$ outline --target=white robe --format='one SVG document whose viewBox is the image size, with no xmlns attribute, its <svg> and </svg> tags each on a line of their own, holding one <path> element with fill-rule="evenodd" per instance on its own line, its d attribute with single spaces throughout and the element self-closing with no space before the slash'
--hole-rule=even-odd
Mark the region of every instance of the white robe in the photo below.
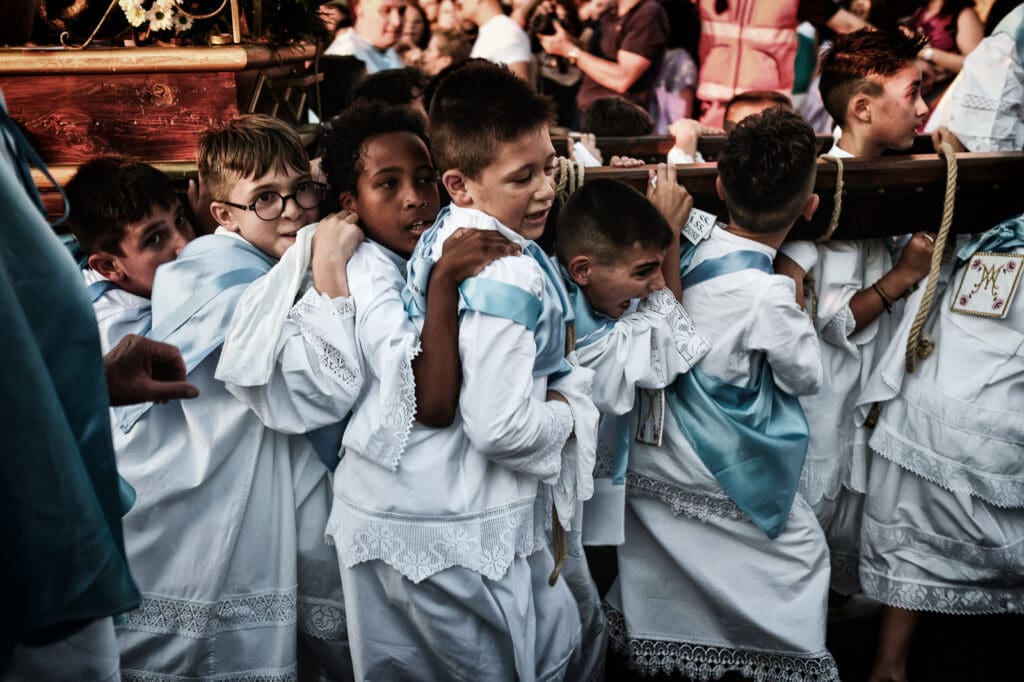
<svg viewBox="0 0 1024 682">
<path fill-rule="evenodd" d="M 824 645 L 829 569 L 824 537 L 807 503 L 797 494 L 786 526 L 776 540 L 770 540 L 732 501 L 700 459 L 669 412 L 664 419 L 662 447 L 632 442 L 627 486 L 626 541 L 618 551 L 619 575 L 606 600 L 612 646 L 628 656 L 632 666 L 646 673 L 677 671 L 696 679 L 716 679 L 732 669 L 762 680 L 837 680 L 835 664 Z M 817 391 L 823 375 L 816 334 L 805 314 L 796 306 L 793 283 L 784 277 L 748 270 L 723 275 L 684 290 L 683 306 L 712 347 L 697 367 L 708 374 L 733 385 L 751 385 L 762 358 L 772 366 L 776 386 L 792 394 L 803 395 Z M 695 254 L 694 264 L 738 250 L 755 250 L 774 258 L 775 250 L 716 228 Z"/>
<path fill-rule="evenodd" d="M 865 594 L 889 605 L 912 610 L 951 613 L 1018 613 L 1024 610 L 1024 459 L 1024 422 L 1018 409 L 1024 396 L 1024 297 L 1018 292 L 1005 319 L 992 319 L 955 313 L 950 309 L 960 281 L 960 269 L 945 290 L 939 289 L 924 331 L 935 341 L 935 353 L 919 361 L 913 374 L 904 371 L 905 338 L 920 296 L 911 299 L 906 319 L 862 399 L 862 411 L 870 401 L 886 400 L 870 442 L 874 457 L 870 467 L 863 524 L 860 574 Z"/>
<path fill-rule="evenodd" d="M 135 488 L 139 499 L 124 519 L 125 544 L 129 562 L 143 597 L 141 606 L 117 626 L 124 680 L 205 680 L 213 676 L 292 678 L 308 664 L 342 680 L 351 677 L 341 584 L 332 550 L 322 538 L 331 499 L 328 473 L 304 434 L 309 429 L 338 419 L 330 403 L 349 404 L 362 383 L 356 370 L 347 386 L 339 386 L 333 371 L 304 337 L 320 339 L 325 345 L 343 346 L 353 332 L 351 302 L 321 298 L 312 293 L 294 306 L 271 382 L 261 389 L 237 390 L 251 400 L 243 402 L 214 376 L 220 350 L 215 351 L 190 372 L 187 379 L 201 390 L 197 399 L 154 406 L 127 434 L 113 427 L 119 473 Z M 274 418 L 278 431 L 267 428 L 253 409 Z"/>
<path fill-rule="evenodd" d="M 537 493 L 557 481 L 569 462 L 562 450 L 574 426 L 577 406 L 588 401 L 589 372 L 577 369 L 563 383 L 572 407 L 545 399 L 548 381 L 531 376 L 536 348 L 531 330 L 508 320 L 465 310 L 460 317 L 459 343 L 463 380 L 456 423 L 445 429 L 430 429 L 411 422 L 414 396 L 387 395 L 387 387 L 409 385 L 416 330 L 410 321 L 394 322 L 405 314 L 400 297 L 405 281 L 399 258 L 383 250 L 370 251 L 363 245 L 349 264 L 349 283 L 356 305 L 356 334 L 367 383 L 344 437 L 345 455 L 335 475 L 335 500 L 328 529 L 341 563 L 356 676 L 368 679 L 553 679 L 562 677 L 580 643 L 580 616 L 565 580 L 549 588 L 546 581 L 552 565 L 546 532 L 550 522 L 551 496 Z M 541 297 L 544 277 L 536 263 L 525 257 L 507 257 L 491 263 L 480 275 L 516 285 Z M 404 445 L 397 457 L 376 452 L 370 433 L 381 422 L 401 431 Z M 496 229 L 477 214 L 475 223 L 464 215 L 439 232 L 435 259 L 456 225 Z M 502 230 L 509 239 L 523 241 L 516 233 Z"/>
</svg>

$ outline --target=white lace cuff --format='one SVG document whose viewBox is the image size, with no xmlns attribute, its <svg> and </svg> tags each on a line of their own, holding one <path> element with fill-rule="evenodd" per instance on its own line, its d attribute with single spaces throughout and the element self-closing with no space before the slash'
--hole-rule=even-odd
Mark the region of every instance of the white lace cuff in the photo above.
<svg viewBox="0 0 1024 682">
<path fill-rule="evenodd" d="M 560 475 L 562 450 L 573 431 L 574 423 L 572 410 L 568 405 L 559 401 L 547 401 L 547 423 L 545 445 L 528 457 L 522 469 L 534 473 L 542 483 L 550 485 L 556 483 Z"/>
<path fill-rule="evenodd" d="M 689 369 L 708 353 L 711 347 L 709 342 L 698 332 L 691 318 L 668 288 L 653 292 L 639 304 L 638 311 L 650 311 L 665 318 L 667 324 L 672 333 L 674 341 L 674 346 L 684 363 L 685 369 Z"/>
<path fill-rule="evenodd" d="M 354 304 L 351 298 L 333 299 L 310 288 L 291 309 L 289 317 L 298 327 L 305 341 L 315 353 L 321 370 L 336 382 L 354 393 L 358 391 L 363 380 L 358 359 L 345 348 L 355 346 L 351 343 L 346 344 L 345 340 L 354 340 Z"/>
</svg>

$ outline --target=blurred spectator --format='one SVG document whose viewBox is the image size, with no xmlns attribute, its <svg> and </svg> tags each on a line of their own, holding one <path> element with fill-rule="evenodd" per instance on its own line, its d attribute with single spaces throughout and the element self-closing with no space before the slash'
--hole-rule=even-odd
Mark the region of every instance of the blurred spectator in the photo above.
<svg viewBox="0 0 1024 682">
<path fill-rule="evenodd" d="M 442 0 L 439 4 L 437 20 L 437 27 L 443 29 L 454 29 L 459 30 L 461 29 L 456 17 L 456 9 L 454 0 Z"/>
<path fill-rule="evenodd" d="M 401 69 L 403 64 L 394 48 L 402 25 L 402 19 L 406 6 L 404 0 L 352 0 L 353 4 L 354 21 L 353 28 L 338 35 L 325 51 L 325 55 L 354 56 L 365 63 L 367 72 L 371 74 L 388 69 Z"/>
<path fill-rule="evenodd" d="M 559 23 L 554 24 L 555 34 L 540 37 L 543 48 L 548 54 L 567 58 L 571 64 L 578 66 L 583 76 L 576 100 L 578 109 L 584 112 L 598 97 L 621 95 L 646 109 L 650 101 L 654 79 L 660 67 L 669 33 L 669 22 L 666 12 L 657 0 L 620 0 L 601 16 L 595 36 L 587 50 L 582 49 Z"/>
<path fill-rule="evenodd" d="M 477 27 L 478 33 L 471 52 L 471 56 L 506 65 L 515 74 L 528 82 L 532 82 L 532 70 L 533 60 L 529 38 L 524 30 L 513 20 L 504 14 L 499 0 L 456 0 L 457 17 L 462 21 L 470 23 Z"/>
<path fill-rule="evenodd" d="M 428 45 L 430 38 L 430 28 L 423 10 L 415 0 L 406 0 L 406 7 L 399 39 L 395 47 L 406 67 L 418 65 L 422 56 L 422 52 Z"/>
<path fill-rule="evenodd" d="M 438 29 L 431 33 L 430 40 L 426 48 L 422 53 L 419 65 L 420 70 L 428 76 L 434 76 L 444 69 L 468 58 L 471 50 L 471 44 L 462 32 L 452 29 Z"/>
<path fill-rule="evenodd" d="M 846 32 L 865 27 L 865 22 L 828 0 L 754 0 L 750 2 L 738 2 L 727 0 L 697 0 L 701 19 L 700 61 L 701 65 L 697 96 L 703 103 L 701 124 L 718 128 L 724 124 L 724 106 L 735 94 L 750 90 L 776 90 L 786 93 L 791 92 L 794 84 L 794 66 L 798 42 L 796 28 L 801 21 L 807 21 L 820 30 L 826 26 L 837 32 Z"/>
<path fill-rule="evenodd" d="M 334 38 L 339 29 L 351 27 L 351 21 L 348 4 L 348 0 L 330 0 L 319 5 L 317 14 L 323 23 L 330 37 Z"/>
<path fill-rule="evenodd" d="M 528 22 L 528 30 L 531 42 L 531 48 L 537 57 L 539 67 L 538 90 L 552 98 L 556 105 L 558 124 L 570 128 L 575 120 L 575 100 L 582 74 L 576 66 L 570 64 L 567 58 L 544 54 L 540 41 L 541 35 L 552 35 L 554 31 L 554 21 L 558 21 L 573 38 L 579 39 L 583 28 L 573 0 L 542 0 L 536 7 Z M 600 0 L 607 4 L 607 0 Z"/>
<path fill-rule="evenodd" d="M 419 0 L 419 6 L 421 9 L 427 22 L 429 28 L 433 30 L 438 22 L 439 0 Z"/>
<path fill-rule="evenodd" d="M 665 55 L 654 84 L 654 89 L 649 108 L 656 134 L 666 134 L 671 123 L 682 118 L 690 118 L 694 112 L 695 92 L 698 80 L 698 65 L 694 58 L 698 53 L 700 33 L 700 21 L 695 6 L 688 0 L 664 0 L 663 5 L 669 17 L 670 31 Z"/>
<path fill-rule="evenodd" d="M 939 98 L 963 66 L 965 56 L 974 50 L 983 37 L 983 27 L 975 11 L 973 0 L 929 0 L 922 3 L 910 20 L 912 28 L 928 37 L 928 44 L 919 53 L 919 66 L 922 72 L 922 96 L 932 109 Z"/>
</svg>

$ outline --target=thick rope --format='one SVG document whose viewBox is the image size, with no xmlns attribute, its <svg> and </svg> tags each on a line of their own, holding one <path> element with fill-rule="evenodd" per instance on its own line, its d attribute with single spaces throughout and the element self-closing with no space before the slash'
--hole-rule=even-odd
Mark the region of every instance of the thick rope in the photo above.
<svg viewBox="0 0 1024 682">
<path fill-rule="evenodd" d="M 844 187 L 844 167 L 842 159 L 836 156 L 826 154 L 818 157 L 822 159 L 834 162 L 837 167 L 836 183 L 834 193 L 834 205 L 828 228 L 824 234 L 815 241 L 819 242 L 824 242 L 830 240 L 838 227 L 842 208 L 842 199 Z"/>
<path fill-rule="evenodd" d="M 549 577 L 549 586 L 553 587 L 557 582 L 559 576 L 568 558 L 568 547 L 565 531 L 560 521 L 554 504 L 552 504 L 552 546 L 554 558 L 554 568 Z M 568 323 L 566 327 L 565 348 L 566 357 L 576 349 L 576 329 L 574 323 Z"/>
<path fill-rule="evenodd" d="M 556 183 L 556 193 L 564 200 L 583 185 L 584 173 L 584 165 L 580 162 L 572 160 L 566 157 L 556 157 L 557 166 L 555 175 Z"/>
<path fill-rule="evenodd" d="M 906 371 L 911 374 L 915 371 L 918 359 L 927 358 L 934 350 L 934 341 L 926 335 L 922 335 L 922 329 L 930 312 L 938 282 L 939 269 L 944 255 L 947 240 L 952 225 L 958 172 L 956 156 L 950 144 L 943 143 L 940 148 L 946 160 L 947 178 L 942 220 L 934 245 L 927 284 L 916 316 L 912 324 L 906 347 L 905 362 Z"/>
</svg>

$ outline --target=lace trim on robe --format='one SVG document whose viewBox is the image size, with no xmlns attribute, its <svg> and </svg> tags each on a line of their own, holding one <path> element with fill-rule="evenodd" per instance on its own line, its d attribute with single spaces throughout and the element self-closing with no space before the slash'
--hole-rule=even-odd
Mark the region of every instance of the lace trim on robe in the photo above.
<svg viewBox="0 0 1024 682">
<path fill-rule="evenodd" d="M 696 492 L 659 477 L 630 471 L 626 477 L 627 495 L 646 497 L 656 499 L 668 505 L 675 516 L 682 515 L 707 524 L 713 517 L 734 521 L 751 522 L 749 517 L 728 497 Z"/>
<path fill-rule="evenodd" d="M 298 326 L 305 341 L 315 351 L 321 370 L 341 385 L 353 391 L 358 391 L 361 381 L 361 371 L 358 364 L 339 349 L 330 341 L 332 334 L 331 328 L 347 317 L 352 317 L 355 313 L 354 302 L 349 298 L 332 299 L 325 294 L 320 294 L 311 287 L 291 309 L 289 316 Z"/>
<path fill-rule="evenodd" d="M 876 426 L 870 442 L 871 448 L 881 456 L 944 489 L 979 497 L 996 506 L 1004 508 L 1024 508 L 1024 475 L 1003 474 L 980 470 L 964 463 L 945 457 L 926 446 L 911 441 L 887 423 L 884 418 Z M 1002 413 L 956 402 L 932 390 L 925 384 L 918 385 L 912 381 L 904 381 L 903 394 L 894 399 L 905 403 L 908 411 L 917 411 L 927 415 L 926 419 L 941 430 L 932 429 L 934 439 L 942 438 L 944 429 L 957 430 L 974 435 L 983 435 L 1000 442 L 1003 448 L 1024 446 L 1024 435 L 1019 418 L 1015 420 Z"/>
<path fill-rule="evenodd" d="M 647 309 L 664 317 L 669 327 L 673 332 L 676 350 L 690 368 L 710 350 L 710 344 L 704 337 L 699 334 L 692 320 L 689 315 L 668 289 L 663 289 L 651 293 L 640 305 L 640 309 Z M 660 359 L 655 368 L 655 372 L 661 364 Z M 656 349 L 652 349 L 652 362 L 654 354 Z M 663 369 L 659 376 L 664 378 Z"/>
<path fill-rule="evenodd" d="M 250 671 L 241 674 L 235 673 L 220 675 L 205 676 L 201 678 L 183 677 L 178 675 L 164 674 L 138 670 L 121 669 L 121 682 L 189 682 L 201 680 L 216 682 L 299 682 L 295 665 L 287 668 Z"/>
<path fill-rule="evenodd" d="M 541 546 L 543 522 L 535 523 L 535 498 L 531 497 L 514 503 L 472 514 L 430 517 L 374 511 L 357 506 L 336 496 L 327 531 L 347 567 L 374 560 L 381 560 L 415 583 L 452 566 L 462 566 L 493 580 L 502 578 L 516 557 L 527 557 Z"/>
<path fill-rule="evenodd" d="M 860 576 L 865 594 L 888 605 L 912 610 L 956 614 L 1024 613 L 1024 588 L 1015 577 L 1024 572 L 1024 538 L 1003 547 L 987 547 L 943 537 L 907 526 L 892 526 L 879 523 L 866 514 L 863 519 L 862 536 L 878 555 L 891 557 L 911 551 L 916 557 L 927 556 L 948 565 L 963 565 L 957 573 L 973 576 L 968 584 L 957 585 L 929 575 L 919 582 L 900 576 L 885 575 L 866 565 L 862 566 Z M 1016 581 L 1017 586 L 1011 587 L 1011 581 Z"/>
<path fill-rule="evenodd" d="M 344 610 L 334 602 L 300 595 L 297 599 L 297 612 L 298 628 L 300 632 L 321 640 L 334 641 L 342 641 L 347 640 L 347 623 Z"/>
<path fill-rule="evenodd" d="M 371 441 L 368 448 L 359 454 L 387 467 L 393 472 L 397 470 L 408 441 L 416 414 L 415 376 L 412 367 L 412 362 L 422 349 L 418 342 L 417 344 L 405 347 L 405 356 L 397 368 L 398 374 L 398 390 L 390 391 L 382 384 L 381 391 L 384 402 L 382 409 L 382 417 L 383 427 Z"/>
<path fill-rule="evenodd" d="M 765 682 L 838 682 L 839 676 L 835 661 L 826 650 L 820 654 L 806 656 L 729 648 L 710 645 L 628 637 L 622 613 L 603 602 L 602 607 L 608 622 L 609 646 L 626 657 L 630 667 L 645 676 L 678 672 L 696 682 L 719 679 L 729 672 L 737 672 L 745 678 Z"/>
</svg>

